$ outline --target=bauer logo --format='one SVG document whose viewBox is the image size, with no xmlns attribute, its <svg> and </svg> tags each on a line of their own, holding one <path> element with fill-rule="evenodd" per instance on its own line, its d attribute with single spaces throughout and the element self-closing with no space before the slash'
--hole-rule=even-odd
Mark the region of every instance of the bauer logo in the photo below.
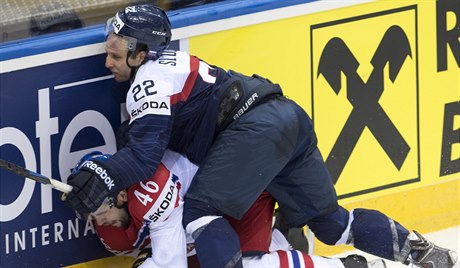
<svg viewBox="0 0 460 268">
<path fill-rule="evenodd" d="M 311 26 L 312 91 L 313 120 L 319 138 L 319 145 L 338 192 L 340 198 L 348 197 L 408 183 L 419 181 L 418 70 L 417 33 L 417 6 L 407 7 L 358 16 Z"/>
</svg>

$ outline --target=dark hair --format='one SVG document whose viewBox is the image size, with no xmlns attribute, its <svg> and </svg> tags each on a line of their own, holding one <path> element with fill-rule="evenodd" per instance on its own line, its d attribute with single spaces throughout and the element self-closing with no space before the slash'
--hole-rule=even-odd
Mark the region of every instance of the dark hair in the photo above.
<svg viewBox="0 0 460 268">
<path fill-rule="evenodd" d="M 147 50 L 148 48 L 146 44 L 138 44 L 136 45 L 135 54 L 136 54 L 140 52 L 141 51 L 148 52 Z"/>
</svg>

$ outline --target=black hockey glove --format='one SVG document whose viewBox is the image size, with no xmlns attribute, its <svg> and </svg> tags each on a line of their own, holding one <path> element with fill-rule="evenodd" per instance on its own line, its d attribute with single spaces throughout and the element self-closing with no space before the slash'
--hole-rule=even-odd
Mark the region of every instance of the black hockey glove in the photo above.
<svg viewBox="0 0 460 268">
<path fill-rule="evenodd" d="M 86 218 L 92 212 L 96 211 L 102 204 L 106 197 L 115 197 L 117 193 L 115 193 L 115 183 L 109 172 L 99 160 L 91 159 L 83 162 L 68 178 L 67 183 L 73 187 L 72 191 L 66 196 L 62 196 L 65 203 L 83 217 Z"/>
<path fill-rule="evenodd" d="M 142 250 L 141 250 L 137 257 L 132 266 L 132 268 L 136 268 L 142 265 L 145 261 L 147 259 L 152 256 L 151 248 L 146 248 Z"/>
</svg>

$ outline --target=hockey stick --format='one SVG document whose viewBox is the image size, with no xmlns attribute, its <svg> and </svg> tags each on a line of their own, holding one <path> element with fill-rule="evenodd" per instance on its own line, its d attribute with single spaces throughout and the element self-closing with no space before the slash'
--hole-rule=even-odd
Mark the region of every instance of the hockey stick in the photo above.
<svg viewBox="0 0 460 268">
<path fill-rule="evenodd" d="M 66 194 L 70 193 L 72 190 L 72 186 L 69 185 L 57 180 L 49 178 L 38 173 L 29 170 L 25 168 L 9 162 L 0 158 L 0 168 L 4 169 L 14 174 L 22 176 L 44 184 L 50 185 L 52 187 Z"/>
</svg>

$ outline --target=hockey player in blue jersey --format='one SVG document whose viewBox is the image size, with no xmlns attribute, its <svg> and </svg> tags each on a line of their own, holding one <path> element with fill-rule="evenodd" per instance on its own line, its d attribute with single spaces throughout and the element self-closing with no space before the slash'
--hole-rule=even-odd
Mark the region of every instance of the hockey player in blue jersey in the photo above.
<svg viewBox="0 0 460 268">
<path fill-rule="evenodd" d="M 165 12 L 151 5 L 132 5 L 118 12 L 108 25 L 106 48 L 106 64 L 118 82 L 131 81 L 126 98 L 126 109 L 130 116 L 127 145 L 107 161 L 83 167 L 69 177 L 68 182 L 74 188 L 66 200 L 68 205 L 83 214 L 94 212 L 107 196 L 114 196 L 121 190 L 154 174 L 166 149 L 181 153 L 200 167 L 185 198 L 183 221 L 184 228 L 195 240 L 197 255 L 202 267 L 242 267 L 240 247 L 237 236 L 223 214 L 239 219 L 265 189 L 278 201 L 283 220 L 291 227 L 308 226 L 319 240 L 329 245 L 346 244 L 380 257 L 422 267 L 452 267 L 457 260 L 454 252 L 435 245 L 416 232 L 411 232 L 400 224 L 378 211 L 360 208 L 348 211 L 339 205 L 333 184 L 317 145 L 317 140 L 310 118 L 300 106 L 284 96 L 279 85 L 257 75 L 248 76 L 211 65 L 184 52 L 167 50 L 171 37 L 170 24 Z"/>
</svg>

